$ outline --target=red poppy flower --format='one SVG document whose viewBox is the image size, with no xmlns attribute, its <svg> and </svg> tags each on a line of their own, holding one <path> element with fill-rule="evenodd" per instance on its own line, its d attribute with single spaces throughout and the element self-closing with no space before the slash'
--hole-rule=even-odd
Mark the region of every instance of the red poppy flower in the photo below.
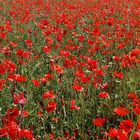
<svg viewBox="0 0 140 140">
<path fill-rule="evenodd" d="M 135 133 L 134 131 L 133 137 L 134 139 L 138 139 L 139 140 L 140 138 L 140 131 L 136 131 Z"/>
<path fill-rule="evenodd" d="M 35 140 L 33 134 L 31 130 L 23 129 L 22 128 L 19 132 L 19 137 L 20 139 L 25 138 L 27 138 L 29 140 Z"/>
<path fill-rule="evenodd" d="M 91 79 L 90 80 L 90 76 L 83 76 L 81 79 L 82 82 L 85 83 L 89 83 Z"/>
<path fill-rule="evenodd" d="M 4 90 L 3 89 L 3 86 L 1 84 L 0 86 L 0 91 Z"/>
<path fill-rule="evenodd" d="M 77 70 L 75 73 L 76 76 L 80 78 L 80 77 L 84 77 L 85 75 L 85 73 L 81 70 Z"/>
<path fill-rule="evenodd" d="M 43 113 L 41 112 L 37 112 L 37 114 L 39 117 L 43 117 Z"/>
<path fill-rule="evenodd" d="M 7 134 L 6 128 L 0 128 L 0 137 L 4 137 L 8 136 L 8 132 Z"/>
<path fill-rule="evenodd" d="M 137 120 L 137 129 L 139 129 L 140 131 L 140 120 Z"/>
<path fill-rule="evenodd" d="M 78 37 L 78 41 L 81 42 L 83 42 L 85 38 L 82 34 L 81 36 Z"/>
<path fill-rule="evenodd" d="M 0 79 L 0 85 L 2 85 L 6 83 L 6 80 L 2 79 Z"/>
<path fill-rule="evenodd" d="M 103 83 L 105 84 L 101 85 L 101 88 L 104 89 L 108 88 L 108 83 Z"/>
<path fill-rule="evenodd" d="M 105 73 L 100 69 L 94 69 L 94 73 L 95 72 L 97 76 L 105 76 Z"/>
<path fill-rule="evenodd" d="M 13 122 L 11 122 L 5 126 L 6 130 L 6 132 L 7 132 L 9 137 L 13 140 L 14 140 L 18 139 L 19 125 L 18 127 L 17 123 L 12 121 Z"/>
<path fill-rule="evenodd" d="M 17 65 L 11 61 L 7 59 L 5 59 L 2 64 L 3 64 L 3 69 L 10 73 L 12 73 L 16 71 L 17 67 Z"/>
<path fill-rule="evenodd" d="M 108 98 L 109 97 L 108 92 L 100 92 L 99 95 L 100 98 Z"/>
<path fill-rule="evenodd" d="M 98 65 L 98 62 L 97 61 L 90 58 L 89 57 L 87 64 L 89 65 L 90 69 L 96 69 Z"/>
<path fill-rule="evenodd" d="M 64 72 L 63 67 L 59 65 L 54 65 L 54 68 L 58 74 L 63 74 Z"/>
<path fill-rule="evenodd" d="M 125 44 L 123 43 L 119 44 L 118 47 L 119 49 L 123 49 L 125 46 Z"/>
<path fill-rule="evenodd" d="M 140 98 L 136 98 L 138 99 L 133 99 L 133 101 L 132 101 L 134 106 L 139 107 L 140 109 Z"/>
<path fill-rule="evenodd" d="M 71 100 L 70 103 L 70 109 L 73 110 L 79 110 L 81 108 L 77 106 L 76 105 L 76 101 L 75 100 Z"/>
<path fill-rule="evenodd" d="M 135 114 L 140 115 L 140 108 L 134 108 L 133 110 Z"/>
<path fill-rule="evenodd" d="M 27 101 L 25 97 L 24 98 L 24 93 L 20 93 L 18 96 L 18 94 L 14 94 L 13 96 L 14 100 L 14 104 L 25 104 Z"/>
<path fill-rule="evenodd" d="M 20 114 L 19 109 L 15 107 L 13 108 L 9 108 L 6 113 L 6 114 L 3 119 L 4 123 L 7 124 L 8 124 L 13 121 L 14 122 L 18 121 L 16 120 L 17 118 Z"/>
<path fill-rule="evenodd" d="M 52 50 L 52 47 L 44 46 L 43 48 L 43 52 L 47 54 L 50 54 Z"/>
<path fill-rule="evenodd" d="M 56 98 L 56 95 L 51 91 L 47 91 L 49 92 L 45 92 L 42 97 L 44 99 L 50 99 L 48 98 L 52 99 Z"/>
<path fill-rule="evenodd" d="M 26 82 L 27 80 L 27 78 L 23 76 L 16 74 L 15 76 L 15 80 L 18 82 L 23 83 L 21 82 Z"/>
<path fill-rule="evenodd" d="M 123 132 L 119 132 L 117 136 L 117 139 L 120 140 L 128 140 L 128 135 L 127 134 Z"/>
<path fill-rule="evenodd" d="M 10 46 L 14 47 L 15 49 L 18 45 L 17 42 L 10 42 Z"/>
<path fill-rule="evenodd" d="M 25 110 L 22 110 L 21 112 L 21 116 L 24 117 L 24 118 L 29 116 L 29 112 Z"/>
<path fill-rule="evenodd" d="M 63 57 L 67 57 L 71 56 L 71 53 L 69 51 L 61 50 L 60 51 L 60 55 L 65 56 Z"/>
<path fill-rule="evenodd" d="M 60 118 L 52 118 L 52 122 L 53 120 L 56 124 L 57 123 L 60 121 Z"/>
<path fill-rule="evenodd" d="M 105 124 L 106 120 L 107 119 L 97 118 L 94 120 L 93 119 L 93 124 L 97 126 L 103 126 Z"/>
<path fill-rule="evenodd" d="M 48 44 L 51 45 L 53 44 L 53 41 L 51 37 L 47 36 L 46 39 Z"/>
<path fill-rule="evenodd" d="M 125 116 L 129 114 L 130 111 L 126 108 L 122 107 L 117 107 L 119 108 L 115 108 L 114 111 L 117 115 L 121 116 Z"/>
<path fill-rule="evenodd" d="M 33 44 L 32 40 L 28 39 L 26 40 L 25 41 L 25 42 L 27 46 L 28 47 L 32 47 L 33 45 Z"/>
<path fill-rule="evenodd" d="M 41 84 L 38 80 L 32 79 L 32 81 L 33 85 L 37 87 L 41 85 Z"/>
<path fill-rule="evenodd" d="M 84 89 L 83 87 L 76 83 L 71 87 L 76 91 L 82 92 Z"/>
<path fill-rule="evenodd" d="M 109 137 L 113 138 L 117 137 L 118 133 L 118 130 L 115 128 L 111 128 L 107 134 Z"/>
<path fill-rule="evenodd" d="M 49 112 L 53 112 L 55 109 L 56 111 L 57 103 L 53 101 L 49 101 L 48 104 L 47 108 L 46 106 L 46 111 Z"/>
<path fill-rule="evenodd" d="M 130 56 L 131 54 L 131 57 L 140 55 L 140 49 L 136 49 L 138 48 L 132 50 Z"/>
<path fill-rule="evenodd" d="M 135 93 L 130 93 L 129 92 L 128 97 L 132 99 L 137 99 L 138 97 L 139 96 Z"/>
<path fill-rule="evenodd" d="M 140 58 L 135 58 L 135 62 L 138 64 L 140 64 Z"/>
<path fill-rule="evenodd" d="M 133 124 L 132 120 L 128 119 L 127 120 L 123 120 L 120 124 L 120 129 L 124 131 L 125 131 L 125 133 L 129 134 L 133 128 Z"/>
<path fill-rule="evenodd" d="M 25 50 L 16 50 L 16 55 L 18 56 L 22 56 L 23 57 L 25 52 L 23 51 Z"/>
<path fill-rule="evenodd" d="M 124 77 L 122 72 L 119 72 L 115 71 L 113 75 L 118 78 L 120 79 L 124 79 L 122 78 Z"/>
</svg>

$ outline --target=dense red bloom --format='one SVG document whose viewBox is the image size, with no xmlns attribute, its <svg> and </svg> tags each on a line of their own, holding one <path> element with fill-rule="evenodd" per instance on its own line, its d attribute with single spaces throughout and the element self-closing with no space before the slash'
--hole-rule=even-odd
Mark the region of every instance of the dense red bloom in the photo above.
<svg viewBox="0 0 140 140">
<path fill-rule="evenodd" d="M 81 92 L 85 89 L 77 83 L 73 83 L 75 84 L 71 87 L 76 91 L 77 91 Z"/>
<path fill-rule="evenodd" d="M 120 59 L 120 56 L 114 56 L 113 60 L 114 59 L 116 61 L 120 61 L 121 57 Z"/>
<path fill-rule="evenodd" d="M 135 93 L 130 93 L 129 92 L 128 97 L 132 99 L 137 99 L 138 97 L 139 96 Z"/>
<path fill-rule="evenodd" d="M 10 56 L 11 54 L 11 52 L 10 47 L 4 46 L 1 51 L 1 52 L 7 56 Z"/>
<path fill-rule="evenodd" d="M 125 133 L 129 134 L 133 128 L 133 124 L 132 120 L 128 119 L 129 120 L 123 120 L 120 124 L 120 129 L 124 131 L 125 131 Z"/>
<path fill-rule="evenodd" d="M 6 80 L 2 79 L 0 79 L 0 91 L 4 90 L 3 89 L 3 87 L 6 82 Z"/>
<path fill-rule="evenodd" d="M 10 81 L 14 81 L 15 80 L 16 74 L 10 74 L 7 79 Z"/>
<path fill-rule="evenodd" d="M 32 79 L 32 81 L 33 85 L 37 87 L 41 85 L 41 84 L 38 80 Z"/>
<path fill-rule="evenodd" d="M 118 130 L 115 128 L 111 128 L 107 134 L 109 137 L 113 138 L 117 137 L 118 133 Z"/>
<path fill-rule="evenodd" d="M 51 45 L 53 44 L 53 39 L 51 37 L 47 36 L 46 39 L 48 44 Z"/>
<path fill-rule="evenodd" d="M 11 61 L 7 59 L 5 59 L 2 64 L 3 68 L 3 70 L 5 70 L 7 72 L 12 73 L 16 71 L 17 67 L 17 65 Z"/>
<path fill-rule="evenodd" d="M 128 140 L 128 135 L 126 133 L 119 131 L 118 136 L 117 134 L 117 139 L 120 140 Z"/>
<path fill-rule="evenodd" d="M 25 41 L 25 42 L 27 46 L 28 47 L 32 47 L 33 45 L 33 44 L 32 40 L 28 39 L 26 40 Z"/>
<path fill-rule="evenodd" d="M 33 133 L 29 130 L 25 129 L 21 129 L 20 131 L 19 129 L 19 136 L 20 140 L 22 138 L 27 138 L 29 140 L 35 140 L 33 136 Z"/>
<path fill-rule="evenodd" d="M 70 109 L 73 110 L 79 110 L 81 108 L 77 106 L 76 105 L 76 101 L 75 100 L 71 100 L 70 103 Z"/>
<path fill-rule="evenodd" d="M 83 42 L 85 38 L 83 35 L 80 35 L 78 38 L 79 43 L 80 42 Z"/>
<path fill-rule="evenodd" d="M 139 107 L 140 109 L 140 98 L 136 98 L 138 99 L 133 99 L 133 101 L 132 101 L 134 106 L 137 107 Z"/>
<path fill-rule="evenodd" d="M 10 43 L 10 47 L 11 46 L 15 48 L 18 46 L 17 42 L 15 42 L 11 41 Z"/>
<path fill-rule="evenodd" d="M 89 83 L 90 81 L 90 76 L 83 76 L 81 79 L 82 82 L 85 83 Z"/>
<path fill-rule="evenodd" d="M 105 76 L 105 73 L 100 69 L 94 69 L 94 73 L 95 72 L 97 76 Z"/>
<path fill-rule="evenodd" d="M 85 75 L 85 73 L 81 70 L 77 70 L 75 73 L 76 76 L 80 78 L 80 77 L 84 77 Z"/>
<path fill-rule="evenodd" d="M 140 115 L 140 108 L 134 108 L 133 110 L 135 114 Z"/>
<path fill-rule="evenodd" d="M 98 64 L 97 60 L 94 60 L 90 58 L 89 57 L 87 63 L 89 66 L 91 70 L 92 68 L 92 70 L 97 68 Z"/>
<path fill-rule="evenodd" d="M 18 56 L 24 56 L 24 50 L 16 50 L 17 57 Z"/>
<path fill-rule="evenodd" d="M 135 58 L 135 60 L 136 64 L 140 64 L 140 58 Z"/>
<path fill-rule="evenodd" d="M 44 99 L 50 99 L 48 98 L 52 99 L 56 98 L 56 95 L 51 91 L 47 91 L 49 92 L 45 92 L 42 97 Z"/>
<path fill-rule="evenodd" d="M 123 49 L 125 46 L 126 45 L 122 43 L 118 45 L 119 50 L 120 49 Z"/>
<path fill-rule="evenodd" d="M 139 130 L 135 132 L 134 131 L 133 137 L 134 139 L 138 139 L 139 140 L 140 138 L 140 130 Z"/>
<path fill-rule="evenodd" d="M 93 119 L 93 124 L 97 126 L 103 126 L 105 124 L 106 120 L 107 119 L 97 118 L 94 120 Z"/>
<path fill-rule="evenodd" d="M 50 54 L 52 50 L 52 47 L 44 46 L 43 48 L 43 52 L 47 54 Z"/>
<path fill-rule="evenodd" d="M 54 79 L 54 75 L 49 73 L 47 74 L 45 74 L 45 78 L 50 79 Z"/>
<path fill-rule="evenodd" d="M 122 78 L 124 77 L 122 72 L 119 72 L 115 71 L 113 75 L 118 78 L 120 79 L 124 79 Z"/>
<path fill-rule="evenodd" d="M 108 92 L 100 92 L 99 95 L 100 98 L 108 98 L 109 97 Z"/>
<path fill-rule="evenodd" d="M 14 104 L 25 104 L 27 101 L 25 97 L 24 98 L 24 93 L 19 93 L 21 94 L 14 94 L 13 96 L 14 100 Z"/>
<path fill-rule="evenodd" d="M 136 49 L 138 48 L 132 50 L 130 56 L 131 54 L 131 57 L 140 55 L 140 49 Z"/>
<path fill-rule="evenodd" d="M 129 114 L 130 111 L 126 108 L 122 107 L 117 107 L 119 108 L 115 108 L 114 111 L 117 115 L 121 116 L 125 116 Z"/>
<path fill-rule="evenodd" d="M 108 83 L 103 83 L 105 84 L 101 85 L 101 88 L 104 89 L 108 88 Z"/>
<path fill-rule="evenodd" d="M 140 120 L 137 120 L 137 129 L 140 129 Z"/>
<path fill-rule="evenodd" d="M 52 118 L 52 122 L 53 120 L 56 124 L 57 123 L 60 121 L 60 118 Z"/>
<path fill-rule="evenodd" d="M 0 91 L 4 90 L 3 89 L 3 86 L 1 84 L 0 86 Z"/>
<path fill-rule="evenodd" d="M 15 107 L 13 108 L 9 108 L 6 113 L 6 114 L 3 118 L 3 120 L 5 124 L 9 124 L 11 122 L 16 122 L 17 120 L 17 118 L 20 114 L 19 109 Z"/>
<path fill-rule="evenodd" d="M 59 65 L 57 65 L 51 64 L 51 69 L 56 71 L 58 74 L 63 74 L 64 72 L 63 67 Z"/>
<path fill-rule="evenodd" d="M 55 69 L 58 74 L 63 74 L 64 72 L 63 67 L 59 65 L 55 65 Z"/>
<path fill-rule="evenodd" d="M 67 57 L 71 55 L 72 54 L 68 51 L 62 50 L 60 50 L 60 54 L 64 56 L 65 57 Z"/>
<path fill-rule="evenodd" d="M 0 85 L 2 85 L 6 83 L 6 80 L 4 79 L 0 79 Z"/>
<path fill-rule="evenodd" d="M 2 4 L 0 7 L 1 16 L 0 31 L 0 114 L 1 123 L 0 134 L 0 139 L 9 139 L 14 140 L 27 139 L 32 140 L 34 139 L 32 130 L 35 129 L 37 139 L 49 139 L 49 135 L 51 135 L 50 139 L 63 140 L 89 139 L 102 140 L 112 139 L 117 140 L 140 139 L 140 122 L 139 118 L 140 112 L 140 97 L 139 93 L 140 81 L 138 76 L 140 60 L 140 21 L 139 17 L 140 9 L 140 0 L 2 0 Z M 96 115 L 93 121 L 91 119 L 92 115 Z M 26 94 L 19 92 L 25 90 Z M 132 89 L 134 89 L 137 93 L 133 93 Z M 22 129 L 20 125 L 27 127 Z M 6 113 L 4 114 L 6 108 L 8 108 Z M 59 119 L 62 119 L 56 124 L 55 124 Z M 86 126 L 82 129 L 80 126 Z M 107 120 L 106 116 L 108 112 Z M 26 129 L 31 128 L 31 130 Z"/>
<path fill-rule="evenodd" d="M 15 76 L 15 80 L 18 82 L 23 83 L 21 82 L 26 82 L 27 80 L 27 78 L 23 76 L 16 74 Z"/>
<path fill-rule="evenodd" d="M 11 122 L 5 126 L 6 131 L 8 135 L 8 137 L 9 135 L 12 140 L 16 140 L 18 137 L 19 126 L 16 124 L 18 123 L 16 123 L 12 121 L 13 122 Z"/>
<path fill-rule="evenodd" d="M 48 112 L 52 112 L 56 110 L 57 104 L 57 102 L 51 101 L 50 102 L 49 100 L 48 105 L 46 108 L 47 113 Z"/>
<path fill-rule="evenodd" d="M 37 112 L 37 114 L 39 117 L 43 117 L 43 113 L 41 112 Z"/>
<path fill-rule="evenodd" d="M 0 137 L 4 137 L 7 136 L 5 137 L 9 136 L 12 140 L 16 140 L 20 138 L 20 139 L 23 138 L 27 138 L 29 140 L 35 140 L 33 136 L 33 133 L 29 130 L 25 129 L 21 129 L 19 125 L 15 122 L 11 121 L 13 122 L 11 122 L 4 127 L 5 128 L 0 129 Z"/>
<path fill-rule="evenodd" d="M 7 134 L 6 128 L 0 128 L 0 137 L 4 137 L 8 136 L 8 132 Z"/>
<path fill-rule="evenodd" d="M 22 110 L 21 112 L 21 116 L 24 117 L 24 118 L 29 116 L 29 112 L 25 110 Z"/>
</svg>

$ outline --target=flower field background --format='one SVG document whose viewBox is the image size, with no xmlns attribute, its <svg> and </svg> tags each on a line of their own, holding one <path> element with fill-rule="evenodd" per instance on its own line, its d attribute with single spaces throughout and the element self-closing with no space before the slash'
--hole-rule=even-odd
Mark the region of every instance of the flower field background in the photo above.
<svg viewBox="0 0 140 140">
<path fill-rule="evenodd" d="M 140 0 L 1 0 L 0 5 L 0 139 L 3 140 L 92 140 L 140 140 Z"/>
</svg>

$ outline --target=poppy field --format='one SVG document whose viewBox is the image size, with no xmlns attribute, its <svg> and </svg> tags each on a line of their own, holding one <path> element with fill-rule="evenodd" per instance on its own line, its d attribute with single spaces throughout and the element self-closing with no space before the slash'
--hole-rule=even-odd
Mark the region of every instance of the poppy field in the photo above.
<svg viewBox="0 0 140 140">
<path fill-rule="evenodd" d="M 0 140 L 140 140 L 140 0 L 1 0 L 0 5 Z"/>
</svg>

